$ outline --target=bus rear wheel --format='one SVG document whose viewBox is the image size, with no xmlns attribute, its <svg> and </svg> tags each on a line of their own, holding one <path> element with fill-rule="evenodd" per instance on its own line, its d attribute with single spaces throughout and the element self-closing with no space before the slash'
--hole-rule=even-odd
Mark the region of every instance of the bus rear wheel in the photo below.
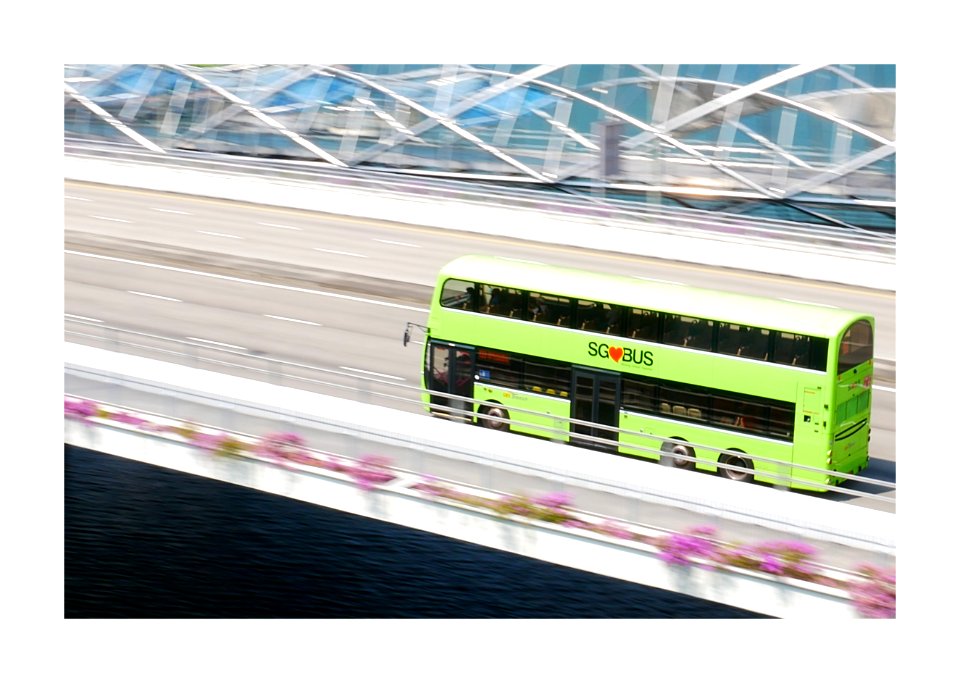
<svg viewBox="0 0 960 683">
<path fill-rule="evenodd" d="M 730 465 L 752 471 L 746 472 L 721 467 L 720 472 L 723 477 L 735 481 L 741 481 L 752 482 L 754 477 L 752 470 L 754 469 L 752 461 L 741 453 L 737 452 L 728 452 L 723 454 L 719 461 L 721 465 Z"/>
<path fill-rule="evenodd" d="M 509 428 L 509 423 L 505 421 L 509 419 L 509 413 L 505 407 L 498 405 L 492 406 L 484 406 L 480 408 L 480 415 L 479 422 L 483 427 L 497 431 L 507 431 Z"/>
<path fill-rule="evenodd" d="M 666 442 L 661 449 L 661 462 L 666 465 L 674 468 L 688 470 L 695 468 L 695 463 L 691 460 L 687 460 L 682 457 L 674 457 L 675 455 L 680 456 L 685 456 L 691 458 L 695 458 L 695 451 L 689 446 L 681 443 L 671 442 Z"/>
</svg>

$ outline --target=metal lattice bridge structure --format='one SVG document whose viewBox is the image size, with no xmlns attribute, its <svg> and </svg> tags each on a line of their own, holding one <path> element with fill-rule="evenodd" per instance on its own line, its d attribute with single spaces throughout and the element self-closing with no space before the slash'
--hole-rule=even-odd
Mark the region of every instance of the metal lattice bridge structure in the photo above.
<svg viewBox="0 0 960 683">
<path fill-rule="evenodd" d="M 363 169 L 443 177 L 636 200 L 834 225 L 895 231 L 895 67 L 891 65 L 248 65 L 196 66 L 166 64 L 64 66 L 64 132 L 68 140 L 139 146 L 157 154 L 200 152 L 312 163 L 332 168 Z"/>
</svg>

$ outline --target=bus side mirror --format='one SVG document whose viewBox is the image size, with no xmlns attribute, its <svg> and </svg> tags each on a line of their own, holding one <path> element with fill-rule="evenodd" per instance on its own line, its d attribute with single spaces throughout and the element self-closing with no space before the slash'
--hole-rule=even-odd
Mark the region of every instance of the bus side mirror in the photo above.
<svg viewBox="0 0 960 683">
<path fill-rule="evenodd" d="M 429 328 L 419 324 L 410 322 L 407 321 L 403 337 L 403 344 L 405 348 L 411 340 L 411 327 L 416 327 L 422 331 L 426 334 L 429 334 Z"/>
</svg>

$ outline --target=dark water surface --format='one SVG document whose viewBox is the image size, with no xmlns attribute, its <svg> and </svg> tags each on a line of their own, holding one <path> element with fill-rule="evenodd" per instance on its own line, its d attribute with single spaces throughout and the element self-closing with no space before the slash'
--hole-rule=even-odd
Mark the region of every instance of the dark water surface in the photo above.
<svg viewBox="0 0 960 683">
<path fill-rule="evenodd" d="M 214 480 L 194 476 L 65 445 L 65 616 L 79 618 L 638 618 L 748 618 L 761 616 L 728 606 L 563 567 Z"/>
</svg>

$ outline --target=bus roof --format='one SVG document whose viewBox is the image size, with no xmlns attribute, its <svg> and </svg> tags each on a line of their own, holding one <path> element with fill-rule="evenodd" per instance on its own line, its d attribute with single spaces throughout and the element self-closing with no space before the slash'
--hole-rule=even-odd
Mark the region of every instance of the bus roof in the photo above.
<svg viewBox="0 0 960 683">
<path fill-rule="evenodd" d="M 454 259 L 440 270 L 439 279 L 453 278 L 499 286 L 515 288 L 686 315 L 719 321 L 831 338 L 844 330 L 856 319 L 873 317 L 867 314 L 826 306 L 800 303 L 646 280 L 639 276 L 612 275 L 503 257 L 470 255 Z"/>
</svg>

